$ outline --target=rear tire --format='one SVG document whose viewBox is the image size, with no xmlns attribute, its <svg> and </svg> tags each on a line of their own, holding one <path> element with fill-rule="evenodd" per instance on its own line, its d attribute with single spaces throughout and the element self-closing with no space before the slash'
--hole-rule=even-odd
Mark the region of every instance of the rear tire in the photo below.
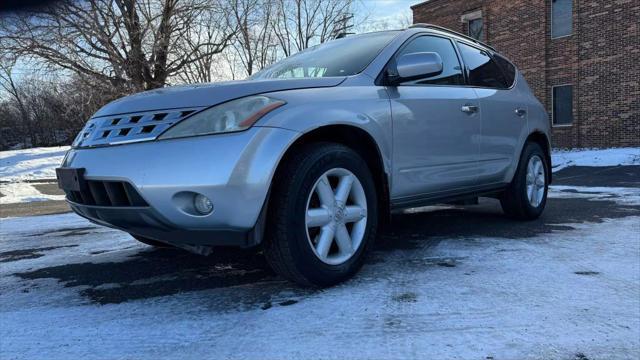
<svg viewBox="0 0 640 360">
<path fill-rule="evenodd" d="M 142 243 L 153 247 L 160 248 L 174 248 L 174 247 L 166 243 L 154 240 L 140 236 L 136 235 L 130 234 L 133 238 Z"/>
<path fill-rule="evenodd" d="M 549 164 L 545 161 L 546 155 L 538 143 L 528 142 L 525 145 L 519 161 L 517 170 L 511 183 L 505 191 L 500 199 L 502 208 L 506 215 L 513 218 L 523 220 L 530 220 L 537 219 L 542 213 L 545 207 L 547 198 L 549 174 Z"/>
<path fill-rule="evenodd" d="M 330 143 L 316 143 L 302 147 L 282 165 L 272 189 L 264 248 L 265 257 L 275 272 L 292 281 L 305 286 L 330 286 L 348 279 L 361 268 L 366 253 L 374 242 L 377 225 L 377 197 L 372 175 L 365 161 L 356 153 L 346 146 Z"/>
</svg>

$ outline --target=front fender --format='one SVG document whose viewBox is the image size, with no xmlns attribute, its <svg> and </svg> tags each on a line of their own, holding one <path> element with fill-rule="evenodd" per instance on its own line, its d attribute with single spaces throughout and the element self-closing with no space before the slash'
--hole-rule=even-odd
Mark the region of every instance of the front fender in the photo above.
<svg viewBox="0 0 640 360">
<path fill-rule="evenodd" d="M 255 126 L 274 127 L 295 131 L 302 136 L 317 129 L 327 126 L 343 125 L 356 127 L 368 133 L 376 144 L 381 156 L 385 171 L 390 175 L 391 163 L 391 155 L 393 147 L 392 138 L 392 126 L 390 102 L 387 92 L 383 87 L 367 86 L 351 86 L 326 89 L 309 89 L 272 93 L 271 96 L 287 101 L 287 105 L 272 116 L 265 117 Z"/>
</svg>

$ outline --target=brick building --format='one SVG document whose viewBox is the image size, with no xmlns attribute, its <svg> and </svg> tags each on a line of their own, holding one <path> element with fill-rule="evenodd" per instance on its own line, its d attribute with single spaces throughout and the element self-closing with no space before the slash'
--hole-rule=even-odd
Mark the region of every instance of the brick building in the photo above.
<svg viewBox="0 0 640 360">
<path fill-rule="evenodd" d="M 545 104 L 553 125 L 553 142 L 555 147 L 591 147 L 640 146 L 640 0 L 430 0 L 412 6 L 414 23 L 430 23 L 468 34 L 486 42 L 511 59 L 520 69 L 539 99 Z"/>
</svg>

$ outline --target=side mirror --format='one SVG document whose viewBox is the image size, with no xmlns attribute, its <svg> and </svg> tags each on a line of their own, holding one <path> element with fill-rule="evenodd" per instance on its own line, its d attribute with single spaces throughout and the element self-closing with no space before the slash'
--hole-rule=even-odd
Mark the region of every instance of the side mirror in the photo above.
<svg viewBox="0 0 640 360">
<path fill-rule="evenodd" d="M 390 79 L 392 83 L 396 84 L 402 81 L 409 81 L 436 75 L 442 73 L 443 69 L 443 61 L 439 54 L 434 52 L 420 52 L 402 55 L 397 61 L 396 66 L 396 75 L 391 77 Z"/>
</svg>

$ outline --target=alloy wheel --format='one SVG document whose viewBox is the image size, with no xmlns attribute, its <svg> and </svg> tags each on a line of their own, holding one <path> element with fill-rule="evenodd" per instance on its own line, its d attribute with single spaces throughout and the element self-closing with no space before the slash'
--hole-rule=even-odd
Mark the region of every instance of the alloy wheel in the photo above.
<svg viewBox="0 0 640 360">
<path fill-rule="evenodd" d="M 367 222 L 367 202 L 364 188 L 356 176 L 349 170 L 342 168 L 333 168 L 324 173 L 316 182 L 312 188 L 307 201 L 305 221 L 308 241 L 314 253 L 322 262 L 332 265 L 339 265 L 349 260 L 359 249 L 365 234 Z"/>
<path fill-rule="evenodd" d="M 538 207 L 542 201 L 544 195 L 546 182 L 544 165 L 541 158 L 535 155 L 530 158 L 527 166 L 526 181 L 527 198 L 531 206 Z"/>
</svg>

